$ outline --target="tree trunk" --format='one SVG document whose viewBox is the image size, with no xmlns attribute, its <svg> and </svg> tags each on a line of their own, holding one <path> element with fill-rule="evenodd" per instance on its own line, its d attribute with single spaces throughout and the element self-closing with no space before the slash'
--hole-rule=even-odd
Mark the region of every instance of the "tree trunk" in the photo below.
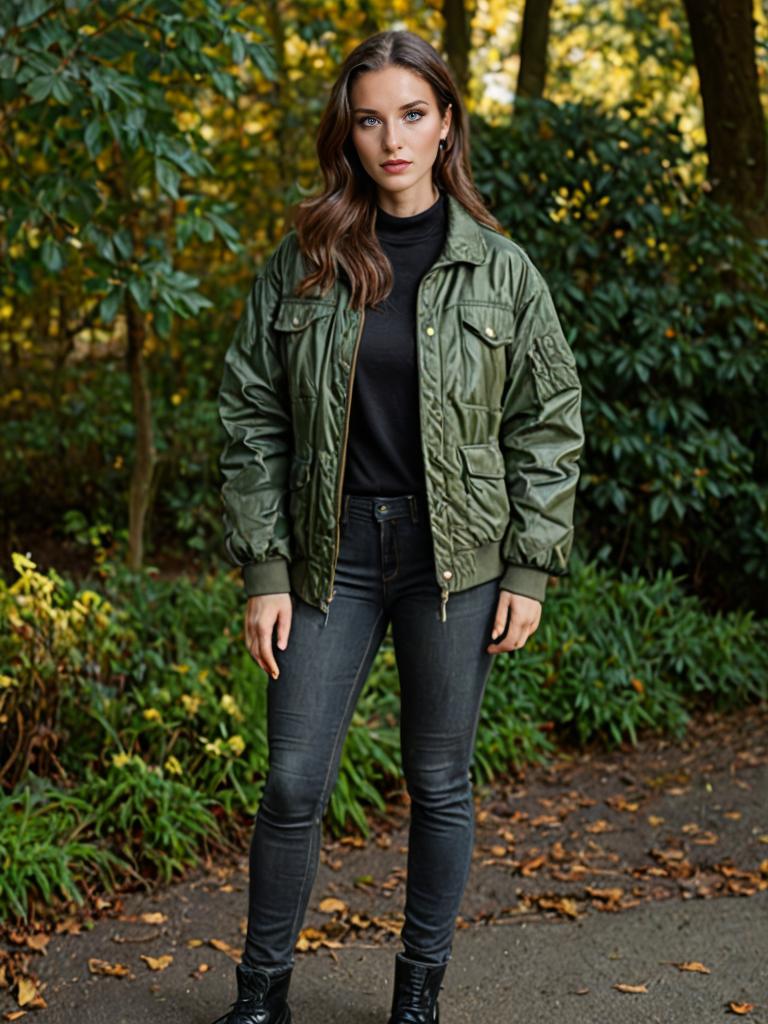
<svg viewBox="0 0 768 1024">
<path fill-rule="evenodd" d="M 551 0 L 526 0 L 524 10 L 520 44 L 520 60 L 516 95 L 528 98 L 539 98 L 543 96 L 546 82 L 548 41 L 549 37 L 549 21 Z"/>
<path fill-rule="evenodd" d="M 131 384 L 133 414 L 136 430 L 134 453 L 134 462 L 129 491 L 129 533 L 127 559 L 128 568 L 135 571 L 142 567 L 144 555 L 144 529 L 150 500 L 152 480 L 157 458 L 153 437 L 151 398 L 144 358 L 144 344 L 146 337 L 146 319 L 129 293 L 125 305 L 127 325 L 127 361 Z"/>
<path fill-rule="evenodd" d="M 700 84 L 706 133 L 712 198 L 721 203 L 732 203 L 735 211 L 755 235 L 762 238 L 768 235 L 766 144 L 764 117 L 761 105 L 755 56 L 756 44 L 751 0 L 684 0 Z"/>
<path fill-rule="evenodd" d="M 471 46 L 470 29 L 472 10 L 466 6 L 464 0 L 443 0 L 442 12 L 444 21 L 444 30 L 443 43 L 446 60 L 451 70 L 460 94 L 466 97 L 469 83 L 469 57 Z"/>
</svg>

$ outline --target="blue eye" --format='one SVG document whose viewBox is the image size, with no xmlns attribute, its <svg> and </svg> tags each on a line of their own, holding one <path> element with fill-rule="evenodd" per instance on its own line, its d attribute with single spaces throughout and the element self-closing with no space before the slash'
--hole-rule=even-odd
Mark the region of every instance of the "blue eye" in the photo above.
<svg viewBox="0 0 768 1024">
<path fill-rule="evenodd" d="M 372 120 L 379 120 L 373 115 L 366 115 L 358 120 L 358 124 L 364 127 L 370 127 L 365 122 Z M 404 114 L 407 119 L 410 114 L 416 114 L 417 116 L 416 120 L 420 120 L 424 115 L 422 111 L 414 109 L 411 109 Z M 411 123 L 416 123 L 412 119 Z"/>
</svg>

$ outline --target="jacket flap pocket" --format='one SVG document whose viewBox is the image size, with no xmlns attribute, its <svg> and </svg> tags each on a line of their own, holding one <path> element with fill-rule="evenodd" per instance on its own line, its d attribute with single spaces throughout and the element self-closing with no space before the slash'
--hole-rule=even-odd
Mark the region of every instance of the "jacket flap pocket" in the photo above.
<svg viewBox="0 0 768 1024">
<path fill-rule="evenodd" d="M 530 352 L 536 389 L 542 402 L 564 391 L 581 387 L 575 357 L 564 337 L 548 334 L 535 339 Z"/>
<path fill-rule="evenodd" d="M 491 304 L 473 303 L 467 303 L 460 306 L 459 311 L 464 328 L 491 346 L 497 346 L 509 343 L 514 338 L 514 317 L 512 311 L 505 307 Z"/>
<path fill-rule="evenodd" d="M 334 310 L 334 303 L 330 302 L 289 298 L 282 300 L 277 311 L 274 322 L 275 329 L 288 332 L 296 332 L 304 329 L 315 320 L 330 316 Z"/>
<path fill-rule="evenodd" d="M 494 443 L 462 445 L 460 450 L 466 465 L 468 473 L 473 476 L 492 478 L 503 478 L 505 474 L 505 464 L 503 455 L 498 445 Z"/>
</svg>

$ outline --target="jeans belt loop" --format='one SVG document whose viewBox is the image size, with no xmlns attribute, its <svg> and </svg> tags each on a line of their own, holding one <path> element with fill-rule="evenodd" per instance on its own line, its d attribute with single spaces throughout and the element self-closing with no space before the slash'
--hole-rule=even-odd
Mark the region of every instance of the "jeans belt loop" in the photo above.
<svg viewBox="0 0 768 1024">
<path fill-rule="evenodd" d="M 409 495 L 409 499 L 412 522 L 416 525 L 419 521 L 418 506 L 418 500 L 416 495 Z"/>
</svg>

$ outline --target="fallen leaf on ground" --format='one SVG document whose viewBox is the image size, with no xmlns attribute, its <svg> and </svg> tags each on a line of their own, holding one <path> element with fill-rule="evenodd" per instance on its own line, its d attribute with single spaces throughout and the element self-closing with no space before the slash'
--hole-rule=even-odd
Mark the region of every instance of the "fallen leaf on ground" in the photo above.
<svg viewBox="0 0 768 1024">
<path fill-rule="evenodd" d="M 155 925 L 165 923 L 167 922 L 167 915 L 161 912 L 145 912 L 140 915 L 139 919 L 142 923 Z"/>
<path fill-rule="evenodd" d="M 224 953 L 236 962 L 240 962 L 242 953 L 223 940 L 219 939 L 209 939 L 209 945 L 213 948 Z"/>
<path fill-rule="evenodd" d="M 130 975 L 130 970 L 126 965 L 119 963 L 113 963 L 97 958 L 88 958 L 88 965 L 89 971 L 94 974 L 101 974 L 119 977 L 124 977 Z"/>
<path fill-rule="evenodd" d="M 23 1010 L 16 1010 L 4 1013 L 4 1019 L 10 1021 L 14 1021 L 26 1015 L 27 1011 Z"/>
<path fill-rule="evenodd" d="M 706 967 L 702 962 L 685 962 L 673 963 L 680 971 L 689 971 L 701 973 L 711 973 L 710 969 Z"/>
<path fill-rule="evenodd" d="M 75 917 L 68 917 L 56 923 L 55 929 L 56 933 L 78 934 L 82 931 L 80 922 Z"/>
<path fill-rule="evenodd" d="M 736 1014 L 743 1015 L 751 1012 L 754 1008 L 756 1004 L 746 1003 L 741 1003 L 729 1002 L 728 1005 L 729 1010 Z"/>
<path fill-rule="evenodd" d="M 591 886 L 587 886 L 584 891 L 590 896 L 597 899 L 603 899 L 612 902 L 616 902 L 620 901 L 624 893 L 623 888 L 607 888 L 603 889 Z"/>
<path fill-rule="evenodd" d="M 595 834 L 600 833 L 615 831 L 608 821 L 604 819 L 599 819 L 583 827 L 584 831 Z"/>
<path fill-rule="evenodd" d="M 173 961 L 173 955 L 169 954 L 163 955 L 157 958 L 142 954 L 140 957 L 147 965 L 150 970 L 155 971 L 164 971 Z"/>
<path fill-rule="evenodd" d="M 50 941 L 51 937 L 49 934 L 43 933 L 38 933 L 28 936 L 26 939 L 26 945 L 30 948 L 38 952 L 45 952 L 46 948 Z"/>
<path fill-rule="evenodd" d="M 519 872 L 526 877 L 531 875 L 541 867 L 545 863 L 546 859 L 542 854 L 522 864 Z"/>
<path fill-rule="evenodd" d="M 645 984 L 632 985 L 625 983 L 616 983 L 613 987 L 617 990 L 626 993 L 647 993 L 647 989 Z"/>
<path fill-rule="evenodd" d="M 318 908 L 321 913 L 348 913 L 348 905 L 343 901 L 334 897 L 327 897 L 321 901 Z"/>
<path fill-rule="evenodd" d="M 20 1007 L 39 1008 L 44 1008 L 48 1006 L 38 990 L 37 984 L 33 979 L 23 976 L 18 979 L 16 999 Z"/>
<path fill-rule="evenodd" d="M 719 837 L 714 833 L 710 831 L 704 831 L 697 835 L 692 840 L 693 843 L 699 845 L 714 845 L 719 841 Z"/>
<path fill-rule="evenodd" d="M 576 918 L 580 916 L 576 902 L 573 899 L 566 897 L 556 899 L 542 896 L 536 901 L 541 909 L 551 909 L 572 918 Z"/>
</svg>

